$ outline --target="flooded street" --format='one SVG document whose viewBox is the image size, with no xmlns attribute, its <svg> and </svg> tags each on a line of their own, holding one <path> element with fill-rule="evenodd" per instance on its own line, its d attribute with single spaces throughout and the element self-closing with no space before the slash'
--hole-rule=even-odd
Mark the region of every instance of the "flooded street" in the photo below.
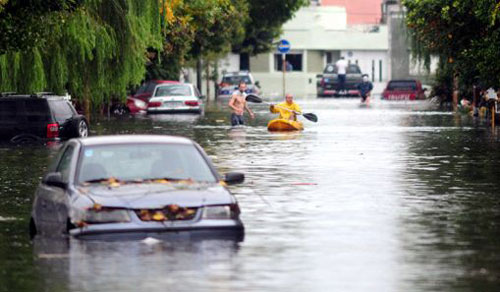
<svg viewBox="0 0 500 292">
<path fill-rule="evenodd" d="M 94 120 L 91 126 L 91 135 L 144 133 L 186 136 L 201 144 L 220 172 L 240 171 L 246 174 L 245 183 L 230 188 L 239 201 L 246 235 L 243 241 L 181 237 L 163 241 L 134 241 L 112 242 L 38 239 L 30 242 L 27 229 L 34 191 L 58 146 L 0 146 L 0 291 L 358 291 L 497 291 L 500 283 L 500 156 L 498 136 L 482 123 L 467 116 L 439 110 L 428 102 L 388 102 L 375 99 L 369 107 L 360 106 L 359 99 L 317 99 L 312 97 L 295 99 L 304 111 L 318 114 L 318 124 L 304 120 L 305 132 L 269 133 L 265 125 L 273 116 L 265 105 L 249 105 L 257 115 L 248 127 L 233 129 L 229 126 L 229 111 L 225 103 L 209 104 L 204 115 L 162 115 Z"/>
</svg>

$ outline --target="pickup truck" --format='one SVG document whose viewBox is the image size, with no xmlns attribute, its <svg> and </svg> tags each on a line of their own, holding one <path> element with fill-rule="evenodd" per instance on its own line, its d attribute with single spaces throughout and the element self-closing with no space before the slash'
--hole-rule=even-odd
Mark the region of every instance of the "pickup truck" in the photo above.
<svg viewBox="0 0 500 292">
<path fill-rule="evenodd" d="M 327 64 L 324 70 L 323 74 L 318 74 L 317 77 L 318 78 L 317 85 L 317 97 L 340 96 L 359 96 L 359 92 L 357 88 L 357 85 L 362 82 L 362 74 L 360 69 L 358 65 L 354 64 L 350 64 L 347 68 L 346 79 L 344 86 L 344 91 L 339 91 L 339 84 L 337 74 L 337 69 L 335 64 Z"/>
</svg>

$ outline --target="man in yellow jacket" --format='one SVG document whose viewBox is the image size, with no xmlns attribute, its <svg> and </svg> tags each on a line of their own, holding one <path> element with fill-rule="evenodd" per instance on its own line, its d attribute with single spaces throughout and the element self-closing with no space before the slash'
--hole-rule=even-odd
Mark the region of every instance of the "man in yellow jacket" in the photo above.
<svg viewBox="0 0 500 292">
<path fill-rule="evenodd" d="M 294 103 L 292 94 L 286 94 L 285 98 L 285 102 L 283 102 L 277 105 L 271 105 L 269 110 L 273 113 L 279 113 L 279 119 L 283 119 L 292 120 L 296 121 L 297 119 L 296 115 L 301 113 L 301 109 L 299 105 L 295 103 Z"/>
</svg>

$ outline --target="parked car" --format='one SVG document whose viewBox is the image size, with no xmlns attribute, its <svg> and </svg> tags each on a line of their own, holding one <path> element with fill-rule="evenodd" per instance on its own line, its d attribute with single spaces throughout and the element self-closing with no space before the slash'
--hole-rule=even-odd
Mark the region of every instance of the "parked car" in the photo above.
<svg viewBox="0 0 500 292">
<path fill-rule="evenodd" d="M 338 96 L 353 96 L 358 97 L 360 93 L 358 89 L 357 90 L 357 85 L 362 82 L 362 74 L 360 69 L 358 65 L 354 64 L 349 64 L 346 70 L 346 78 L 344 86 L 345 91 L 339 91 L 339 84 L 337 71 L 336 64 L 328 63 L 325 68 L 323 74 L 316 75 L 318 79 L 317 86 L 317 97 Z"/>
<path fill-rule="evenodd" d="M 171 83 L 167 84 L 160 84 L 155 87 L 153 96 L 149 101 L 147 108 L 148 114 L 156 113 L 191 112 L 197 113 L 201 113 L 203 109 L 203 105 L 202 96 L 197 88 L 193 84 L 187 83 Z"/>
<path fill-rule="evenodd" d="M 30 224 L 30 234 L 56 237 L 63 235 L 85 238 L 101 238 L 106 236 L 157 237 L 166 232 L 205 232 L 212 234 L 243 233 L 244 228 L 240 218 L 240 210 L 237 200 L 225 186 L 244 182 L 244 175 L 240 173 L 228 173 L 222 178 L 218 173 L 201 147 L 191 140 L 183 137 L 144 135 L 125 135 L 123 136 L 103 136 L 69 140 L 60 151 L 36 190 L 32 208 Z"/>
<path fill-rule="evenodd" d="M 426 98 L 425 93 L 427 89 L 423 88 L 421 82 L 418 80 L 412 79 L 407 80 L 393 80 L 389 81 L 382 95 L 382 99 L 389 100 L 421 100 Z"/>
<path fill-rule="evenodd" d="M 153 93 L 157 85 L 162 84 L 180 84 L 180 82 L 178 81 L 166 80 L 151 80 L 146 82 L 140 86 L 132 97 L 136 99 L 139 99 L 147 103 L 149 102 L 149 100 L 153 95 Z"/>
<path fill-rule="evenodd" d="M 238 72 L 227 72 L 223 74 L 222 80 L 219 85 L 218 94 L 217 92 L 218 98 L 230 98 L 234 90 L 238 89 L 240 81 L 244 81 L 247 86 L 246 94 L 260 94 L 260 86 L 258 81 L 255 81 L 251 73 L 247 71 L 240 71 Z"/>
<path fill-rule="evenodd" d="M 85 117 L 77 113 L 67 96 L 59 96 L 48 93 L 35 94 L 31 95 L 7 94 L 0 94 L 0 140 L 9 140 L 15 143 L 26 143 L 54 141 L 76 137 L 84 137 L 88 136 L 89 130 L 89 125 Z"/>
</svg>

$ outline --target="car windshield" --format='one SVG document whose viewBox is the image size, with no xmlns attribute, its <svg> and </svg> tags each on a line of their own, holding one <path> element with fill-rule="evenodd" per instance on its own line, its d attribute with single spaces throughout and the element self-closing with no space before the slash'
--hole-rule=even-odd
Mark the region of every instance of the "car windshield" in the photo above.
<svg viewBox="0 0 500 292">
<path fill-rule="evenodd" d="M 361 74 L 361 72 L 358 66 L 354 65 L 349 65 L 346 70 L 346 74 Z M 334 64 L 330 64 L 325 67 L 324 73 L 331 74 L 335 74 L 337 73 L 337 69 L 335 65 Z"/>
<path fill-rule="evenodd" d="M 190 87 L 189 85 L 181 84 L 171 84 L 169 85 L 163 85 L 159 86 L 156 88 L 155 97 L 162 96 L 192 96 L 192 92 Z"/>
<path fill-rule="evenodd" d="M 415 81 L 390 81 L 387 87 L 388 90 L 416 90 L 417 86 Z"/>
<path fill-rule="evenodd" d="M 86 146 L 82 152 L 79 165 L 78 178 L 78 183 L 93 182 L 98 182 L 105 180 L 114 179 L 120 181 L 140 181 L 162 179 L 173 181 L 178 180 L 191 180 L 195 182 L 216 182 L 216 178 L 202 155 L 195 146 L 182 144 L 138 144 L 133 144 L 110 145 Z"/>
<path fill-rule="evenodd" d="M 222 82 L 230 85 L 240 85 L 238 84 L 242 81 L 246 83 L 247 84 L 252 84 L 250 78 L 247 76 L 224 76 Z"/>
</svg>

